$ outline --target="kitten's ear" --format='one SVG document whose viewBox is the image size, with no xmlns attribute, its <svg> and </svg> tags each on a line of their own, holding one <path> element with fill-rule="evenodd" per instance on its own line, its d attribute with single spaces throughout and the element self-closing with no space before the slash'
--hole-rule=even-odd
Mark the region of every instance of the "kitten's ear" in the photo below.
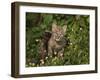
<svg viewBox="0 0 100 80">
<path fill-rule="evenodd" d="M 57 29 L 57 24 L 56 23 L 52 23 L 52 32 L 55 32 Z"/>
<path fill-rule="evenodd" d="M 67 29 L 67 25 L 64 25 L 63 28 L 64 33 L 65 33 Z"/>
</svg>

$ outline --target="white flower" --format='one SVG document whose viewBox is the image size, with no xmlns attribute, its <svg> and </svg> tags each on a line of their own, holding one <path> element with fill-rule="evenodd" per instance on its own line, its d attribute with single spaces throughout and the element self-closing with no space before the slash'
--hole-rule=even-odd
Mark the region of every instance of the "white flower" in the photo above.
<svg viewBox="0 0 100 80">
<path fill-rule="evenodd" d="M 72 43 L 69 44 L 72 45 Z"/>
<path fill-rule="evenodd" d="M 82 28 L 79 29 L 82 30 Z"/>
<path fill-rule="evenodd" d="M 39 42 L 39 39 L 36 39 L 36 42 Z"/>
<path fill-rule="evenodd" d="M 42 65 L 43 63 L 44 65 L 44 60 L 43 59 L 40 60 Z"/>
<path fill-rule="evenodd" d="M 48 58 L 49 57 L 45 57 L 46 61 Z"/>
</svg>

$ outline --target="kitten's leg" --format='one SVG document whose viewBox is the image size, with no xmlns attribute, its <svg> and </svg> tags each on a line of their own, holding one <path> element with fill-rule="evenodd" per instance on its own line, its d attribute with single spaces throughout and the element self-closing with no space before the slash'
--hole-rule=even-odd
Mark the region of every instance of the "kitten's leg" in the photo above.
<svg viewBox="0 0 100 80">
<path fill-rule="evenodd" d="M 52 47 L 50 46 L 48 46 L 48 56 L 51 57 L 52 57 L 53 51 L 52 52 Z"/>
<path fill-rule="evenodd" d="M 64 48 L 58 52 L 58 57 L 63 58 L 64 54 Z"/>
</svg>

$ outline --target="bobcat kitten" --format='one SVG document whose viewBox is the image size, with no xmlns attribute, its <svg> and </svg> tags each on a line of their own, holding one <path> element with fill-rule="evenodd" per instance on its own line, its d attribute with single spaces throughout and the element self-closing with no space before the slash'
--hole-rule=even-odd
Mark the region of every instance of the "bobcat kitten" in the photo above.
<svg viewBox="0 0 100 80">
<path fill-rule="evenodd" d="M 63 56 L 64 52 L 64 48 L 66 45 L 66 38 L 64 37 L 65 35 L 67 26 L 65 25 L 61 27 L 62 26 L 59 26 L 55 23 L 53 23 L 52 26 L 52 34 L 50 40 L 48 42 L 48 56 L 49 54 L 52 58 L 53 55 L 56 55 L 60 56 L 58 57 Z"/>
</svg>

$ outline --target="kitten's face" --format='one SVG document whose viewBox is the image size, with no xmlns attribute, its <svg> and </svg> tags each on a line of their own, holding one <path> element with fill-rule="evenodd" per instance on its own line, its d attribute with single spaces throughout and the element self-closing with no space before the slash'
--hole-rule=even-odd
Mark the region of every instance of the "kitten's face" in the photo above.
<svg viewBox="0 0 100 80">
<path fill-rule="evenodd" d="M 64 34 L 63 29 L 57 28 L 55 32 L 53 32 L 53 37 L 56 41 L 60 41 L 64 36 Z"/>
<path fill-rule="evenodd" d="M 65 34 L 66 30 L 66 26 L 60 27 L 53 23 L 52 28 L 52 34 L 53 32 L 52 36 L 53 34 L 53 39 L 56 41 L 61 41 Z"/>
</svg>

